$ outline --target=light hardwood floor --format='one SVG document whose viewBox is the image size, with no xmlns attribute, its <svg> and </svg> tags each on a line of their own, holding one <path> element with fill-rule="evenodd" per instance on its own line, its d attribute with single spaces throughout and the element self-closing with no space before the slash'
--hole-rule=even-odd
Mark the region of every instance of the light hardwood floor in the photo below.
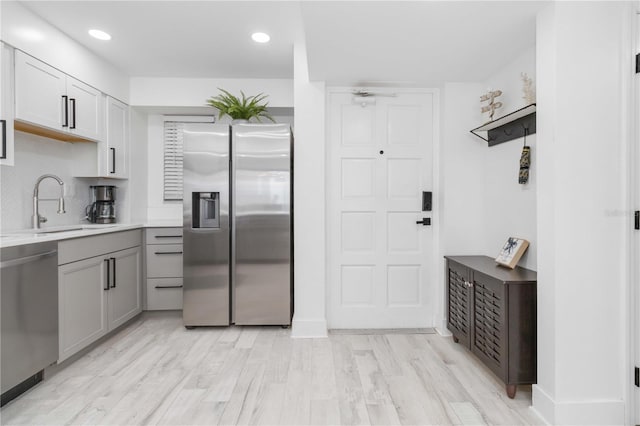
<svg viewBox="0 0 640 426">
<path fill-rule="evenodd" d="M 531 398 L 530 387 L 519 387 L 515 400 L 506 398 L 503 385 L 465 349 L 436 334 L 382 334 L 360 335 L 333 334 L 327 339 L 291 339 L 289 330 L 273 327 L 238 327 L 185 330 L 178 312 L 144 314 L 121 331 L 2 409 L 1 424 L 182 424 L 351 425 L 496 424 L 509 425 L 542 423 L 529 409 Z"/>
</svg>

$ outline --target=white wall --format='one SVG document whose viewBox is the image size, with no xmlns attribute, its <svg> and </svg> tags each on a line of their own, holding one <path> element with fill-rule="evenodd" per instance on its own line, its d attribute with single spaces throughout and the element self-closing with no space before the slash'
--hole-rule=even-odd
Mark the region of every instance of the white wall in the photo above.
<svg viewBox="0 0 640 426">
<path fill-rule="evenodd" d="M 294 305 L 295 311 L 292 326 L 292 337 L 325 337 L 327 332 L 326 315 L 325 248 L 326 244 L 325 203 L 325 82 L 309 82 L 306 49 L 303 44 L 296 44 L 294 48 L 294 106 L 295 110 L 294 175 Z"/>
<path fill-rule="evenodd" d="M 440 187 L 434 195 L 438 201 L 433 204 L 440 207 L 439 216 L 441 220 L 438 257 L 434 274 L 437 285 L 436 324 L 440 333 L 446 334 L 445 305 L 444 274 L 445 262 L 443 255 L 475 255 L 484 253 L 484 181 L 485 165 L 483 161 L 486 145 L 480 140 L 469 132 L 481 119 L 476 95 L 481 91 L 481 85 L 476 83 L 446 83 L 442 91 L 441 106 L 442 112 L 441 116 L 440 167 Z"/>
<path fill-rule="evenodd" d="M 46 227 L 77 224 L 82 222 L 86 206 L 89 202 L 89 185 L 95 184 L 95 180 L 72 178 L 71 173 L 73 164 L 72 153 L 72 144 L 57 141 L 16 131 L 15 136 L 15 166 L 0 166 L 0 196 L 1 216 L 0 228 L 4 231 L 31 228 L 32 204 L 33 188 L 38 177 L 44 174 L 55 174 L 65 182 L 65 202 L 66 214 L 57 214 L 57 201 L 40 201 L 40 214 L 49 220 L 41 226 Z M 39 198 L 57 198 L 59 194 L 59 184 L 51 179 L 46 179 L 40 186 Z"/>
<path fill-rule="evenodd" d="M 248 96 L 264 93 L 268 96 L 267 100 L 270 107 L 293 107 L 293 81 L 289 79 L 236 79 L 194 78 L 154 78 L 132 77 L 131 82 L 131 95 L 130 104 L 138 106 L 183 107 L 191 107 L 206 106 L 207 99 L 218 94 L 218 88 L 224 89 L 234 94 L 239 94 L 241 90 Z"/>
<path fill-rule="evenodd" d="M 496 112 L 495 118 L 525 106 L 521 96 L 520 72 L 527 72 L 535 81 L 535 48 L 531 47 L 484 82 L 474 83 L 446 83 L 442 91 L 442 106 L 440 156 L 440 188 L 437 195 L 440 207 L 441 229 L 439 241 L 440 249 L 436 272 L 438 285 L 436 323 L 439 331 L 446 335 L 444 276 L 444 255 L 484 255 L 495 257 L 509 236 L 518 236 L 531 242 L 531 246 L 518 265 L 536 270 L 536 186 L 537 175 L 535 135 L 527 138 L 527 144 L 532 147 L 532 163 L 529 183 L 525 185 L 518 184 L 519 161 L 522 148 L 522 138 L 491 147 L 469 131 L 488 120 L 488 116 L 481 114 L 479 97 L 489 89 L 502 89 L 503 108 Z"/>
<path fill-rule="evenodd" d="M 625 420 L 625 396 L 631 372 L 627 369 L 629 312 L 626 300 L 628 261 L 626 257 L 627 241 L 631 223 L 628 210 L 626 156 L 628 142 L 629 98 L 633 57 L 631 47 L 630 23 L 635 13 L 630 2 L 553 2 L 538 15 L 537 42 L 538 154 L 538 383 L 533 388 L 533 408 L 551 424 L 623 424 Z"/>
<path fill-rule="evenodd" d="M 0 1 L 1 39 L 7 43 L 96 88 L 126 103 L 129 99 L 129 80 L 127 76 L 107 62 L 73 40 L 59 30 L 37 16 L 16 1 Z"/>
<path fill-rule="evenodd" d="M 484 230 L 482 254 L 495 257 L 509 236 L 524 238 L 530 242 L 530 246 L 518 265 L 534 270 L 537 269 L 537 235 L 536 193 L 537 183 L 536 134 L 527 137 L 527 143 L 531 148 L 531 162 L 529 183 L 522 185 L 518 183 L 519 165 L 523 143 L 523 138 L 506 142 L 489 148 L 485 145 L 483 152 L 484 176 L 484 202 L 483 225 Z M 498 99 L 504 106 L 495 114 L 494 119 L 528 105 L 522 97 L 522 81 L 519 73 L 526 72 L 535 81 L 535 46 L 532 46 L 483 83 L 482 91 L 475 97 L 476 103 L 475 108 L 479 109 L 479 95 L 486 93 L 486 88 L 499 89 L 504 93 Z M 478 121 L 475 127 L 485 121 Z"/>
</svg>

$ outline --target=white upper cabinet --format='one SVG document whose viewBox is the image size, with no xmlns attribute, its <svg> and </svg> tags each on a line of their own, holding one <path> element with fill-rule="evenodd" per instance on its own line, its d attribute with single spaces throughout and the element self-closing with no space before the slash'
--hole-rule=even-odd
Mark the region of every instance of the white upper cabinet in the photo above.
<svg viewBox="0 0 640 426">
<path fill-rule="evenodd" d="M 51 129 L 58 132 L 68 133 L 80 139 L 100 140 L 102 135 L 102 111 L 101 92 L 26 54 L 20 51 L 15 51 L 15 116 L 16 120 Z"/>
<path fill-rule="evenodd" d="M 102 158 L 100 162 L 101 175 L 104 176 L 118 178 L 126 178 L 128 173 L 127 156 L 129 136 L 129 106 L 111 97 L 106 96 L 106 150 L 102 150 L 101 154 Z"/>
<path fill-rule="evenodd" d="M 0 165 L 14 165 L 14 129 L 13 124 L 14 118 L 13 95 L 13 49 L 1 42 L 0 43 L 0 92 L 2 96 L 0 100 Z"/>
<path fill-rule="evenodd" d="M 102 93 L 94 88 L 83 83 L 67 75 L 66 82 L 66 93 L 68 97 L 69 107 L 69 128 L 70 132 L 76 135 L 90 139 L 97 140 L 101 139 L 103 122 L 102 119 Z"/>
<path fill-rule="evenodd" d="M 15 109 L 16 119 L 25 121 L 55 129 L 68 126 L 68 111 L 65 98 L 66 84 L 65 74 L 42 62 L 19 51 L 15 52 Z"/>
</svg>

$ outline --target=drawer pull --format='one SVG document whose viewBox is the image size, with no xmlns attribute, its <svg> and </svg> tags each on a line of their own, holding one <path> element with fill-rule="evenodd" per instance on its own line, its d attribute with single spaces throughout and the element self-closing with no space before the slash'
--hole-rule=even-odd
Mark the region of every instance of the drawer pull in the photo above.
<svg viewBox="0 0 640 426">
<path fill-rule="evenodd" d="M 183 254 L 183 252 L 181 251 L 174 251 L 170 252 L 155 252 L 154 254 L 158 255 L 173 254 Z"/>
<path fill-rule="evenodd" d="M 168 286 L 155 286 L 156 289 L 170 289 L 183 288 L 183 285 L 172 285 Z"/>
<path fill-rule="evenodd" d="M 157 235 L 153 237 L 156 238 L 182 238 L 182 236 L 180 235 Z"/>
</svg>

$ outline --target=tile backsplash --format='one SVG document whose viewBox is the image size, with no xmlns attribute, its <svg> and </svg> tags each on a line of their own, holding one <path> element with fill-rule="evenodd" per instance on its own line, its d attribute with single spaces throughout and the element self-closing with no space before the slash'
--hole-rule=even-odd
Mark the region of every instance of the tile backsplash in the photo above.
<svg viewBox="0 0 640 426">
<path fill-rule="evenodd" d="M 40 226 L 47 227 L 85 223 L 85 208 L 89 202 L 89 185 L 95 184 L 95 179 L 75 178 L 71 177 L 73 166 L 72 145 L 70 144 L 16 131 L 15 138 L 15 166 L 0 166 L 0 229 L 7 230 L 31 228 L 33 188 L 38 177 L 44 174 L 53 174 L 58 176 L 65 182 L 65 214 L 57 214 L 57 200 L 60 191 L 58 183 L 52 179 L 46 179 L 40 184 L 39 199 L 53 199 L 52 201 L 41 200 L 39 206 L 40 214 L 49 220 Z"/>
</svg>

